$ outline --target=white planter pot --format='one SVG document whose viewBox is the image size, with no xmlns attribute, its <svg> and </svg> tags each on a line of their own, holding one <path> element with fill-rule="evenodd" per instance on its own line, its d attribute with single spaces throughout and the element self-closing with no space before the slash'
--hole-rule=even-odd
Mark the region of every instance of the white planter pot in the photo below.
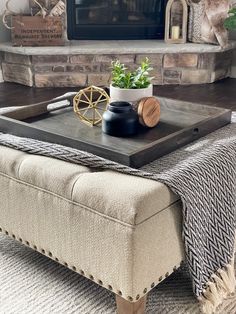
<svg viewBox="0 0 236 314">
<path fill-rule="evenodd" d="M 147 88 L 139 89 L 123 89 L 110 85 L 110 94 L 111 102 L 118 101 L 126 101 L 131 103 L 135 103 L 139 101 L 141 99 L 145 97 L 149 97 L 153 96 L 153 86 L 151 83 Z"/>
</svg>

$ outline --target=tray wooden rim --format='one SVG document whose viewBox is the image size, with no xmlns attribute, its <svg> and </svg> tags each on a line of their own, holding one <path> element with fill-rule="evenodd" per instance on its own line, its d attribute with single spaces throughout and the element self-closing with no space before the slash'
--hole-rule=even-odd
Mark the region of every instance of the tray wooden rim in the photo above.
<svg viewBox="0 0 236 314">
<path fill-rule="evenodd" d="M 232 110 L 219 107 L 208 106 L 203 104 L 171 99 L 172 98 L 158 97 L 159 100 L 165 99 L 179 103 L 186 104 L 197 105 L 203 108 L 209 108 L 217 113 L 205 117 L 202 121 L 180 130 L 146 144 L 139 148 L 130 152 L 125 153 L 117 149 L 116 150 L 100 143 L 95 143 L 88 140 L 78 139 L 64 135 L 60 135 L 33 125 L 23 121 L 18 120 L 12 117 L 13 110 L 11 113 L 11 117 L 0 115 L 0 131 L 13 134 L 17 136 L 28 137 L 61 145 L 90 152 L 101 157 L 124 164 L 129 166 L 138 168 L 176 149 L 212 132 L 221 127 L 231 122 L 230 121 Z M 193 134 L 191 141 L 183 140 L 183 142 L 179 141 L 174 149 L 165 148 L 160 156 L 153 158 L 150 157 L 148 161 L 140 162 L 139 159 L 142 159 L 145 154 L 152 154 L 152 152 L 157 146 L 164 142 L 169 143 L 169 141 L 178 140 L 179 135 L 188 135 L 196 128 L 201 129 L 201 133 Z M 50 103 L 58 101 L 54 99 L 43 103 Z M 217 128 L 213 127 L 214 123 L 217 123 Z M 97 149 L 99 152 L 95 154 L 94 149 Z M 16 113 L 19 110 L 15 110 Z M 82 146 L 79 149 L 78 146 Z"/>
</svg>

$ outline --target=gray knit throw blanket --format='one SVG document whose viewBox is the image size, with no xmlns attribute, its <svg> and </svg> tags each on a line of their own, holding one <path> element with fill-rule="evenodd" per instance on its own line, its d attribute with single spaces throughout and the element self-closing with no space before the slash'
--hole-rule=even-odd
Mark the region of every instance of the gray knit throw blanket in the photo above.
<svg viewBox="0 0 236 314">
<path fill-rule="evenodd" d="M 174 192 L 180 196 L 183 204 L 183 237 L 185 248 L 186 260 L 192 279 L 194 292 L 201 302 L 203 313 L 212 314 L 225 297 L 234 292 L 235 288 L 235 281 L 233 264 L 235 228 L 236 182 L 236 122 L 225 127 L 187 146 L 161 158 L 149 164 L 138 170 L 130 168 L 85 152 L 55 144 L 43 142 L 31 139 L 18 137 L 7 134 L 0 134 L 0 144 L 32 154 L 36 154 L 51 157 L 70 162 L 95 168 L 107 169 L 159 181 L 165 184 Z"/>
</svg>

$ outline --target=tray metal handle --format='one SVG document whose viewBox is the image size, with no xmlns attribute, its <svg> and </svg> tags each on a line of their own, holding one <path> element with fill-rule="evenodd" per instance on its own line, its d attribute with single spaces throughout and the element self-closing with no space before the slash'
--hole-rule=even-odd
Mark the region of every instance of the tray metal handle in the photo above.
<svg viewBox="0 0 236 314">
<path fill-rule="evenodd" d="M 72 106 L 72 102 L 74 95 L 69 95 L 71 96 L 64 96 L 53 99 L 48 101 L 42 102 L 35 104 L 26 106 L 18 107 L 14 110 L 3 113 L 2 115 L 6 117 L 11 118 L 18 120 L 26 120 L 26 119 L 35 117 L 53 111 Z M 62 101 L 66 101 L 65 100 L 69 101 L 62 105 Z"/>
</svg>

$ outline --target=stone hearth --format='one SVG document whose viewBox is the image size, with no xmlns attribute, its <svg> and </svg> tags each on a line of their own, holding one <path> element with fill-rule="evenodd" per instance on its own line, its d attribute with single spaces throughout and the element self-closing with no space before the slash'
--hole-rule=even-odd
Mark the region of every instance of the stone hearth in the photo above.
<svg viewBox="0 0 236 314">
<path fill-rule="evenodd" d="M 110 65 L 112 60 L 118 59 L 129 67 L 134 68 L 140 61 L 146 57 L 150 59 L 153 69 L 154 85 L 171 84 L 195 84 L 210 83 L 229 76 L 231 67 L 232 57 L 233 51 L 235 47 L 235 43 L 230 43 L 227 48 L 223 49 L 217 46 L 198 44 L 168 45 L 162 41 L 152 40 L 135 40 L 133 41 L 71 41 L 64 47 L 14 47 L 9 43 L 0 44 L 3 75 L 5 81 L 18 83 L 29 86 L 44 87 L 66 87 L 94 85 L 108 85 L 110 81 Z"/>
</svg>

